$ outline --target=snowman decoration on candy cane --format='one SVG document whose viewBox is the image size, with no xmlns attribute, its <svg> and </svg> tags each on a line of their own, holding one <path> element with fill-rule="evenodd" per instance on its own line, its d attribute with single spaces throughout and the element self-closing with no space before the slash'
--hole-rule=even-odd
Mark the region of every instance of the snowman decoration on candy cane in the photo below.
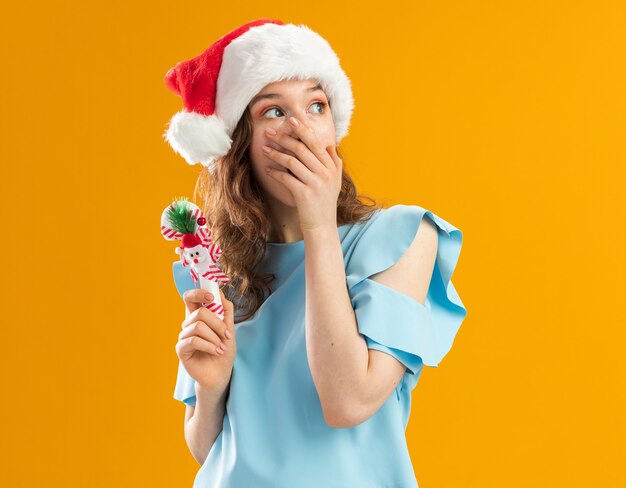
<svg viewBox="0 0 626 488">
<path fill-rule="evenodd" d="M 161 234 L 168 240 L 181 240 L 181 245 L 174 250 L 180 257 L 182 266 L 189 266 L 191 275 L 194 282 L 201 289 L 209 291 L 214 297 L 213 302 L 205 306 L 217 315 L 220 319 L 224 319 L 224 310 L 221 300 L 219 288 L 219 283 L 225 284 L 229 282 L 228 277 L 216 265 L 222 252 L 219 246 L 211 240 L 211 233 L 206 226 L 206 219 L 199 208 L 185 198 L 175 199 L 163 212 L 161 218 Z"/>
</svg>

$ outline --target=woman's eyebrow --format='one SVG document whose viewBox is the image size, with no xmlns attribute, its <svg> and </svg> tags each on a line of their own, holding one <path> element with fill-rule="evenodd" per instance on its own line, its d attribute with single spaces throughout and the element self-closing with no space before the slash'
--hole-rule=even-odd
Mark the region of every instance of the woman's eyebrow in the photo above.
<svg viewBox="0 0 626 488">
<path fill-rule="evenodd" d="M 252 107 L 258 102 L 265 99 L 271 99 L 282 98 L 282 94 L 272 93 L 268 93 L 266 94 L 258 95 L 252 99 L 249 106 Z M 322 87 L 320 83 L 306 89 L 307 92 L 313 92 L 318 90 L 323 91 Z"/>
</svg>

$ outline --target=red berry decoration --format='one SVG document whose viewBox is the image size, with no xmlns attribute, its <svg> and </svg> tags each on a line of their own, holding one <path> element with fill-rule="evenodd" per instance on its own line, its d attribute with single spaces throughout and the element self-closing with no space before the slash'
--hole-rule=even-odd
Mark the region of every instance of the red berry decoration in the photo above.
<svg viewBox="0 0 626 488">
<path fill-rule="evenodd" d="M 197 224 L 200 226 L 202 226 L 206 224 L 206 218 L 204 217 L 199 217 L 197 220 Z"/>
</svg>

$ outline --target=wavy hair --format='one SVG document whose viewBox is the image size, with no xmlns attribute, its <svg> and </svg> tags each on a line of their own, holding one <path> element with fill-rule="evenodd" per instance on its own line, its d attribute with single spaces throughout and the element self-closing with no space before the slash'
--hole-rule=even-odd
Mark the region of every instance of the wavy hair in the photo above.
<svg viewBox="0 0 626 488">
<path fill-rule="evenodd" d="M 224 251 L 217 265 L 229 276 L 229 283 L 222 288 L 226 298 L 236 304 L 234 312 L 243 312 L 239 321 L 246 320 L 252 316 L 271 293 L 269 284 L 275 278 L 275 274 L 257 275 L 254 270 L 264 257 L 271 226 L 263 193 L 252 170 L 248 149 L 251 143 L 253 127 L 249 106 L 240 119 L 232 137 L 232 145 L 228 153 L 218 161 L 213 176 L 205 166 L 201 171 L 196 182 L 193 198 L 205 215 L 212 237 Z M 381 206 L 371 197 L 357 193 L 354 182 L 346 171 L 344 162 L 342 174 L 342 182 L 337 204 L 337 215 L 338 225 L 367 221 Z M 360 202 L 359 196 L 369 201 L 370 205 Z M 337 155 L 342 159 L 337 147 Z"/>
</svg>

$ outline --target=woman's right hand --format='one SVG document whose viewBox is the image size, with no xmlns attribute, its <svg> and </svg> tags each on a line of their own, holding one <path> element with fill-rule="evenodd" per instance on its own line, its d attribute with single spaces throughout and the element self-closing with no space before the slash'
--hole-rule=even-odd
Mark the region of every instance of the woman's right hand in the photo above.
<svg viewBox="0 0 626 488">
<path fill-rule="evenodd" d="M 221 300 L 224 310 L 224 319 L 220 320 L 218 316 L 202 304 L 210 302 L 206 297 L 207 291 L 202 289 L 194 289 L 184 292 L 183 299 L 186 306 L 186 317 L 182 324 L 182 328 L 176 347 L 177 354 L 188 374 L 201 386 L 208 390 L 216 390 L 225 389 L 229 383 L 236 354 L 236 345 L 233 312 L 233 303 L 226 298 L 220 289 Z M 220 354 L 220 344 L 225 344 L 225 350 Z M 227 330 L 231 334 L 230 339 L 226 335 Z"/>
</svg>

